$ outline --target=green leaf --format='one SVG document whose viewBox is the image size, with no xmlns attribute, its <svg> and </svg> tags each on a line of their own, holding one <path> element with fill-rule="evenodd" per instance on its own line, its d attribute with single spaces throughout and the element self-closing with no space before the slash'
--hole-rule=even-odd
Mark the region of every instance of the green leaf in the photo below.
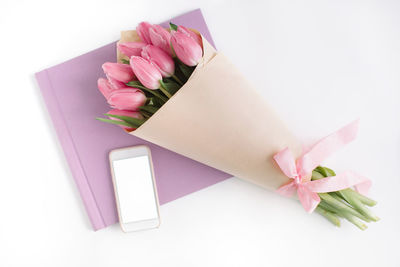
<svg viewBox="0 0 400 267">
<path fill-rule="evenodd" d="M 160 81 L 160 89 L 161 91 L 168 99 L 172 97 L 172 95 L 165 87 L 165 85 L 163 81 L 161 79 Z"/>
<path fill-rule="evenodd" d="M 125 84 L 128 86 L 141 89 L 147 89 L 144 85 L 139 82 L 141 81 L 139 81 L 133 80 L 135 81 L 131 81 Z"/>
<path fill-rule="evenodd" d="M 129 124 L 134 126 L 134 128 L 137 128 L 141 126 L 145 121 L 146 120 L 140 119 L 139 119 L 127 116 L 123 116 L 110 114 L 105 114 L 103 115 L 119 119 Z"/>
<path fill-rule="evenodd" d="M 147 105 L 146 106 L 142 106 L 138 108 L 141 110 L 143 110 L 149 112 L 151 114 L 153 114 L 157 112 L 158 110 L 158 108 L 153 106 Z"/>
<path fill-rule="evenodd" d="M 145 88 L 147 89 L 141 89 L 144 91 L 155 96 L 155 97 L 160 98 L 158 99 L 164 103 L 165 103 L 168 99 L 164 97 L 164 96 L 159 93 L 159 90 L 152 90 Z"/>
<path fill-rule="evenodd" d="M 165 102 L 161 101 L 160 99 L 156 97 L 152 97 L 151 100 L 151 104 L 154 106 L 159 108 L 162 107 Z"/>
<path fill-rule="evenodd" d="M 194 70 L 194 67 L 192 67 L 188 66 L 181 62 L 180 63 L 179 61 L 178 66 L 180 70 L 184 75 L 186 78 L 187 80 L 190 77 Z"/>
<path fill-rule="evenodd" d="M 319 172 L 314 170 L 312 172 L 312 178 L 310 179 L 315 180 L 321 179 L 326 177 Z"/>
<path fill-rule="evenodd" d="M 132 81 L 128 83 L 126 83 L 126 85 L 131 87 L 136 88 L 143 90 L 147 97 L 148 97 L 151 95 L 152 95 L 158 98 L 164 103 L 167 101 L 167 98 L 166 98 L 159 93 L 158 94 L 158 90 L 152 90 L 145 87 L 138 81 Z"/>
<path fill-rule="evenodd" d="M 172 95 L 176 93 L 181 87 L 180 85 L 173 80 L 167 78 L 163 81 L 162 86 Z"/>
<path fill-rule="evenodd" d="M 316 171 L 323 175 L 324 177 L 328 177 L 329 175 L 328 171 L 323 167 L 322 166 L 318 166 L 318 167 L 314 169 Z"/>
<path fill-rule="evenodd" d="M 170 25 L 170 29 L 176 31 L 177 31 L 178 26 L 174 24 L 171 22 L 168 24 Z"/>
<path fill-rule="evenodd" d="M 177 57 L 176 53 L 173 46 L 172 41 L 170 41 L 170 45 L 172 52 L 172 54 L 174 61 L 179 60 Z M 175 64 L 176 66 L 176 61 Z"/>
<path fill-rule="evenodd" d="M 130 64 L 129 60 L 123 59 L 121 59 L 121 62 L 124 64 Z"/>
<path fill-rule="evenodd" d="M 124 121 L 120 121 L 108 119 L 102 118 L 97 118 L 95 119 L 103 122 L 106 122 L 112 124 L 127 126 L 128 127 L 134 128 L 136 127 Z"/>
<path fill-rule="evenodd" d="M 152 115 L 152 114 L 146 111 L 142 110 L 138 111 L 141 113 L 143 117 L 147 119 L 151 117 Z"/>
</svg>

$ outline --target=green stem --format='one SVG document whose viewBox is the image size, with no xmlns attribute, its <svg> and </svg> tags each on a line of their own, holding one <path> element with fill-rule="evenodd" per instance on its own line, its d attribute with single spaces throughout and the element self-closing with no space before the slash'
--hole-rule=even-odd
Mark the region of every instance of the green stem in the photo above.
<svg viewBox="0 0 400 267">
<path fill-rule="evenodd" d="M 337 193 L 340 195 L 352 206 L 361 214 L 367 218 L 375 222 L 379 220 L 379 218 L 375 215 L 367 208 L 364 205 L 357 197 L 354 197 L 354 195 L 346 189 L 342 190 Z"/>
<path fill-rule="evenodd" d="M 153 95 L 158 98 L 165 103 L 168 99 L 167 99 L 156 91 L 157 90 L 152 90 L 147 88 L 144 86 L 138 81 L 130 81 L 132 82 L 126 83 L 127 86 L 140 89 L 148 93 Z"/>
<path fill-rule="evenodd" d="M 351 207 L 347 205 L 338 199 L 338 197 L 333 196 L 327 193 L 319 193 L 320 198 L 326 201 L 329 205 L 334 207 L 340 211 L 344 212 L 342 213 L 346 212 L 361 219 L 368 221 L 369 220 L 357 211 Z"/>
<path fill-rule="evenodd" d="M 334 213 L 338 215 L 339 216 L 344 217 L 342 216 L 341 215 L 340 210 L 336 209 L 336 208 L 329 205 L 326 201 L 322 200 L 321 201 L 318 206 L 318 207 L 320 206 L 324 209 L 332 213 Z"/>
<path fill-rule="evenodd" d="M 339 216 L 344 218 L 362 230 L 365 230 L 367 227 L 364 223 L 351 214 L 345 211 L 339 209 L 335 206 L 332 206 L 326 202 L 327 201 L 322 200 L 319 205 L 318 207 L 320 207 L 332 213 L 336 214 L 336 216 Z"/>
<path fill-rule="evenodd" d="M 364 204 L 370 206 L 374 206 L 378 203 L 376 201 L 365 196 L 350 188 L 346 189 L 344 190 L 346 190 L 348 194 L 350 194 L 354 197 L 361 201 Z"/>
<path fill-rule="evenodd" d="M 159 98 L 159 99 L 165 103 L 168 99 L 163 96 L 156 91 L 157 90 L 152 90 L 145 88 L 139 88 L 149 93 L 154 95 L 154 96 Z"/>
<path fill-rule="evenodd" d="M 159 89 L 169 98 L 173 97 L 172 96 L 166 89 L 163 85 L 163 83 L 164 82 L 160 81 L 160 87 Z"/>
<path fill-rule="evenodd" d="M 347 220 L 355 225 L 360 229 L 363 230 L 367 229 L 367 226 L 361 221 L 354 216 L 346 212 L 344 213 L 343 214 L 343 215 Z"/>
<path fill-rule="evenodd" d="M 174 74 L 171 76 L 179 85 L 183 86 L 184 83 Z"/>
<path fill-rule="evenodd" d="M 329 211 L 319 206 L 316 209 L 316 211 L 327 219 L 336 226 L 339 227 L 340 227 L 340 220 L 337 215 L 332 212 Z"/>
<path fill-rule="evenodd" d="M 375 215 L 366 207 L 364 205 L 372 206 L 376 204 L 376 201 L 373 200 L 358 193 L 350 188 L 349 188 L 334 192 L 328 193 L 339 201 L 344 201 L 349 204 L 349 207 L 357 211 L 357 213 L 363 216 L 363 218 L 353 213 L 353 215 L 358 217 L 366 221 L 377 221 L 380 219 Z M 334 171 L 326 167 L 319 166 L 312 172 L 312 179 L 315 180 L 323 178 L 329 176 L 334 176 L 336 175 Z"/>
</svg>

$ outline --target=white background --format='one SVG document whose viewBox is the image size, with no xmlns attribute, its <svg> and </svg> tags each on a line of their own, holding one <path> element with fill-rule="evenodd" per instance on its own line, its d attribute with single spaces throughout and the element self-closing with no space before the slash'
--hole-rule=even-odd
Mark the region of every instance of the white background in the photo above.
<svg viewBox="0 0 400 267">
<path fill-rule="evenodd" d="M 394 266 L 400 266 L 399 252 L 400 226 L 399 176 L 400 150 L 400 1 L 350 1 L 346 0 L 316 1 L 154 1 L 21 1 L 1 0 L 0 5 L 0 93 L 2 108 L 1 130 L 0 239 L 0 266 L 250 266 Z M 201 6 L 218 49 L 226 54 L 262 92 L 287 124 L 306 144 L 326 135 L 359 116 L 362 120 L 359 138 L 325 163 L 338 171 L 352 169 L 369 176 L 375 182 L 370 195 L 380 203 L 372 210 L 383 219 L 363 232 L 346 222 L 338 229 L 317 214 L 308 215 L 296 201 L 284 198 L 235 178 L 216 185 L 163 206 L 161 210 L 162 224 L 159 230 L 124 235 L 118 225 L 96 232 L 92 230 L 33 76 L 36 72 L 116 40 L 121 29 L 133 29 L 139 21 L 146 20 L 156 23 Z"/>
</svg>

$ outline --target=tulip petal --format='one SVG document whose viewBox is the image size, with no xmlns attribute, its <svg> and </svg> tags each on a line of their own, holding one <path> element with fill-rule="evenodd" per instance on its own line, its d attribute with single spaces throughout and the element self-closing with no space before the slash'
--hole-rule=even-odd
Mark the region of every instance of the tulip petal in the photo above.
<svg viewBox="0 0 400 267">
<path fill-rule="evenodd" d="M 132 70 L 129 65 L 125 64 L 109 62 L 107 62 L 102 65 L 102 67 L 107 77 L 111 77 L 111 78 L 124 83 L 127 83 L 135 78 L 134 74 Z"/>
<path fill-rule="evenodd" d="M 162 27 L 158 25 L 153 25 L 149 30 L 149 34 L 151 41 L 152 44 L 160 48 L 170 55 L 172 56 L 172 51 L 170 45 L 171 34 L 165 29 Z"/>
<path fill-rule="evenodd" d="M 158 69 L 148 61 L 142 57 L 134 56 L 130 58 L 130 65 L 133 71 L 138 79 L 146 88 L 151 89 L 158 89 L 160 86 L 160 80 L 162 80 L 162 76 Z"/>
<path fill-rule="evenodd" d="M 112 92 L 107 100 L 111 107 L 120 110 L 137 111 L 141 105 L 142 106 L 146 101 L 146 97 L 144 93 L 139 89 L 133 88 L 122 88 L 124 89 L 119 89 Z"/>
<path fill-rule="evenodd" d="M 143 42 L 125 42 L 123 43 L 119 43 L 117 46 L 118 50 L 123 54 L 130 58 L 132 56 L 140 56 L 142 51 L 142 48 L 146 46 L 147 44 Z"/>
<path fill-rule="evenodd" d="M 172 57 L 165 52 L 160 48 L 153 45 L 147 45 L 147 46 L 143 48 L 141 54 L 143 58 L 147 60 L 155 66 L 159 71 L 163 77 L 169 77 L 173 75 L 175 71 L 175 65 L 173 60 Z"/>
<path fill-rule="evenodd" d="M 152 26 L 153 25 L 147 22 L 141 22 L 136 28 L 136 30 L 140 38 L 144 43 L 151 44 L 151 40 L 149 34 L 149 30 Z"/>
<path fill-rule="evenodd" d="M 202 57 L 202 53 L 203 53 L 201 46 L 194 40 L 190 37 L 183 33 L 178 32 L 174 32 L 172 35 L 171 42 L 174 50 L 178 58 L 185 64 L 189 66 L 196 66 Z"/>
</svg>

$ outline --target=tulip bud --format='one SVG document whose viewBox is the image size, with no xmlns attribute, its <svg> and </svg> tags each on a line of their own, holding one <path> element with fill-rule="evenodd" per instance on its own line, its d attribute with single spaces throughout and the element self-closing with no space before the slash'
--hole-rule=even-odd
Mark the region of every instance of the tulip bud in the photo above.
<svg viewBox="0 0 400 267">
<path fill-rule="evenodd" d="M 122 116 L 126 116 L 138 119 L 143 119 L 143 117 L 140 113 L 140 112 L 131 111 L 123 110 L 113 109 L 109 111 L 108 114 Z M 132 131 L 136 129 L 134 128 L 128 127 L 123 125 L 119 125 L 119 126 L 128 131 Z M 120 121 L 122 120 L 112 117 L 108 117 L 112 120 L 115 120 Z"/>
<path fill-rule="evenodd" d="M 130 65 L 133 71 L 138 79 L 146 88 L 151 89 L 158 89 L 160 86 L 160 81 L 162 81 L 162 76 L 158 69 L 148 61 L 142 57 L 134 56 L 130 58 Z"/>
<path fill-rule="evenodd" d="M 140 38 L 144 43 L 151 44 L 151 40 L 149 34 L 149 30 L 152 26 L 153 25 L 147 22 L 141 22 L 136 28 L 136 30 Z"/>
<path fill-rule="evenodd" d="M 113 79 L 113 78 L 106 75 L 109 83 L 113 89 L 118 89 L 127 87 L 126 86 L 126 84 L 120 81 Z"/>
<path fill-rule="evenodd" d="M 200 35 L 187 28 L 183 26 L 179 25 L 177 28 L 177 32 L 183 33 L 188 36 L 192 38 L 194 40 L 202 47 L 202 40 Z"/>
<path fill-rule="evenodd" d="M 180 32 L 174 32 L 172 33 L 171 42 L 174 50 L 178 58 L 185 64 L 189 66 L 196 66 L 199 62 L 201 60 L 203 51 L 202 50 L 201 46 L 193 39 L 185 34 Z"/>
<path fill-rule="evenodd" d="M 114 90 L 109 96 L 107 99 L 111 107 L 119 110 L 123 110 L 136 111 L 146 102 L 146 97 L 144 93 L 139 89 L 135 88 L 124 88 L 122 89 Z"/>
<path fill-rule="evenodd" d="M 110 95 L 114 89 L 111 85 L 109 81 L 107 79 L 103 78 L 99 78 L 97 82 L 98 88 L 105 98 L 108 99 Z"/>
<path fill-rule="evenodd" d="M 147 45 L 146 43 L 142 42 L 125 42 L 123 43 L 119 43 L 117 46 L 119 51 L 123 54 L 130 58 L 132 56 L 140 56 L 141 52 L 143 47 Z"/>
<path fill-rule="evenodd" d="M 165 29 L 162 27 L 158 25 L 151 25 L 153 26 L 149 29 L 149 33 L 150 39 L 152 44 L 160 48 L 170 55 L 172 56 L 172 51 L 170 45 L 171 34 Z"/>
<path fill-rule="evenodd" d="M 157 68 L 163 77 L 170 77 L 174 74 L 175 70 L 175 67 L 173 59 L 165 52 L 160 48 L 153 45 L 147 45 L 147 46 L 143 48 L 141 54 L 143 58 L 147 60 Z"/>
<path fill-rule="evenodd" d="M 134 74 L 132 70 L 129 65 L 126 64 L 116 63 L 107 62 L 102 65 L 102 67 L 106 75 L 111 78 L 124 83 L 127 83 L 134 79 Z"/>
</svg>

